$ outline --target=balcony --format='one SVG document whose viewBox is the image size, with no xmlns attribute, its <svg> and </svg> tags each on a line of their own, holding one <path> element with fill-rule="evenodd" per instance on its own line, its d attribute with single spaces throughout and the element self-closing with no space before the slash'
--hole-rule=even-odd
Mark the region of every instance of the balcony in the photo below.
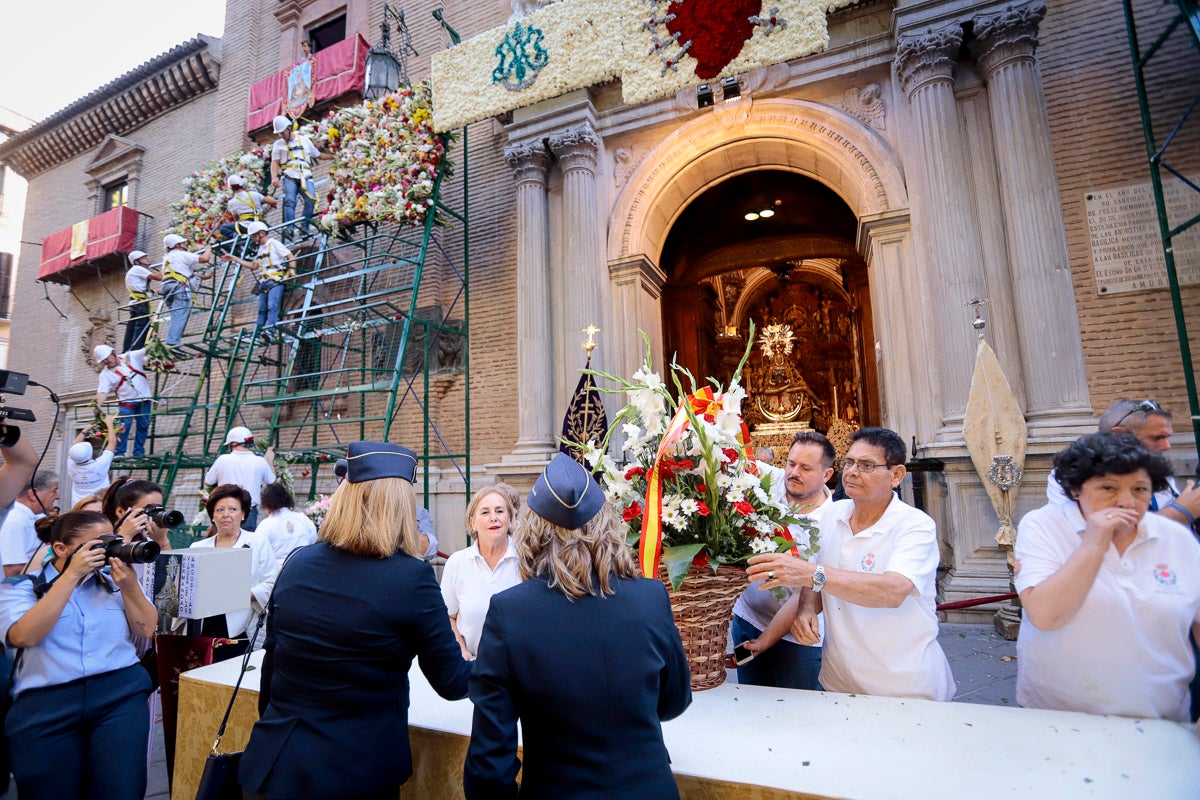
<svg viewBox="0 0 1200 800">
<path fill-rule="evenodd" d="M 45 237 L 42 244 L 42 261 L 39 268 L 37 280 L 69 285 L 80 277 L 97 274 L 102 271 L 115 268 L 123 270 L 126 265 L 126 254 L 137 247 L 141 213 L 129 207 L 118 207 Z"/>
<path fill-rule="evenodd" d="M 315 63 L 312 70 L 312 104 L 317 107 L 350 92 L 362 93 L 364 84 L 366 60 L 370 45 L 360 36 L 356 35 L 319 51 L 314 55 Z M 268 127 L 275 116 L 284 112 L 288 89 L 288 76 L 294 67 L 289 67 L 253 84 L 250 88 L 247 131 L 253 133 Z"/>
</svg>

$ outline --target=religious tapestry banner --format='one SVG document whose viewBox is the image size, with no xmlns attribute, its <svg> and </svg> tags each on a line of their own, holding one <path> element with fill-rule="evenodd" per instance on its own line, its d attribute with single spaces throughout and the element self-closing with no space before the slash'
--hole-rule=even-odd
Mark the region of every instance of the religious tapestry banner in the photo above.
<svg viewBox="0 0 1200 800">
<path fill-rule="evenodd" d="M 621 78 L 624 103 L 635 104 L 670 94 L 689 86 L 710 82 L 817 52 L 828 46 L 827 12 L 852 4 L 851 0 L 560 0 L 505 25 L 490 30 L 432 56 L 435 129 L 444 132 L 484 118 L 520 108 L 614 78 Z"/>
<path fill-rule="evenodd" d="M 313 104 L 332 99 L 351 91 L 362 92 L 364 86 L 366 57 L 370 47 L 363 37 L 357 35 L 320 50 L 308 59 L 278 72 L 250 86 L 247 131 L 252 132 L 268 127 L 275 116 L 285 113 L 297 118 Z"/>
</svg>

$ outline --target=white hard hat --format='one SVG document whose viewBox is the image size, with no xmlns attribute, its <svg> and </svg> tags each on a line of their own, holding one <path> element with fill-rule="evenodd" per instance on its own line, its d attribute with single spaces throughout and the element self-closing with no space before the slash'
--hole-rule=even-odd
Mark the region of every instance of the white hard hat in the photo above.
<svg viewBox="0 0 1200 800">
<path fill-rule="evenodd" d="M 247 235 L 252 235 L 261 232 L 265 232 L 268 230 L 268 226 L 261 221 L 257 220 L 249 221 L 245 226 L 245 231 Z"/>
<path fill-rule="evenodd" d="M 170 250 L 186 242 L 185 238 L 177 234 L 172 233 L 165 236 L 163 240 L 163 245 L 165 250 Z"/>
<path fill-rule="evenodd" d="M 136 263 L 139 259 L 147 257 L 147 253 L 139 250 L 134 250 L 129 253 L 128 256 L 130 263 Z"/>
<path fill-rule="evenodd" d="M 225 441 L 225 445 L 236 444 L 242 444 L 253 439 L 253 433 L 247 428 L 243 426 L 235 426 L 228 431 Z"/>
<path fill-rule="evenodd" d="M 106 344 L 101 344 L 93 347 L 93 354 L 95 359 L 98 363 L 103 361 L 114 353 L 114 348 Z"/>
<path fill-rule="evenodd" d="M 230 186 L 245 186 L 246 184 L 245 178 L 239 174 L 233 174 L 228 177 L 227 181 Z"/>
<path fill-rule="evenodd" d="M 92 445 L 86 442 L 80 442 L 71 446 L 68 452 L 69 457 L 77 464 L 84 464 L 92 460 L 94 454 Z"/>
<path fill-rule="evenodd" d="M 273 118 L 273 132 L 277 134 L 292 127 L 292 120 L 288 117 L 283 115 L 279 115 Z"/>
</svg>

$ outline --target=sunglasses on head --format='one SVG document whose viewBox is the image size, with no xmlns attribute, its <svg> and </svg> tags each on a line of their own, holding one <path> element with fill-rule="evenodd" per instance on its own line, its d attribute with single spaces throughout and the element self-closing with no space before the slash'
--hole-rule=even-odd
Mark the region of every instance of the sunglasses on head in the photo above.
<svg viewBox="0 0 1200 800">
<path fill-rule="evenodd" d="M 1132 415 L 1139 412 L 1147 414 L 1162 411 L 1161 406 L 1156 401 L 1147 399 L 1139 401 L 1124 415 L 1112 426 L 1113 428 L 1120 427 L 1122 423 Z"/>
</svg>

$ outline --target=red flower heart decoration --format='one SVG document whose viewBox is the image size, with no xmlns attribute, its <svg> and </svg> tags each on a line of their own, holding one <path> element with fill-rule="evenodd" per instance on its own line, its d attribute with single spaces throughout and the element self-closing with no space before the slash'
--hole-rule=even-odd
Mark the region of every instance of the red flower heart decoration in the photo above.
<svg viewBox="0 0 1200 800">
<path fill-rule="evenodd" d="M 692 41 L 688 54 L 698 61 L 694 73 L 701 79 L 715 78 L 740 52 L 753 33 L 754 25 L 748 18 L 761 14 L 763 0 L 686 0 L 686 2 L 671 2 L 667 12 L 676 15 L 674 19 L 667 22 L 666 27 L 673 34 L 678 33 L 680 45 Z"/>
</svg>

